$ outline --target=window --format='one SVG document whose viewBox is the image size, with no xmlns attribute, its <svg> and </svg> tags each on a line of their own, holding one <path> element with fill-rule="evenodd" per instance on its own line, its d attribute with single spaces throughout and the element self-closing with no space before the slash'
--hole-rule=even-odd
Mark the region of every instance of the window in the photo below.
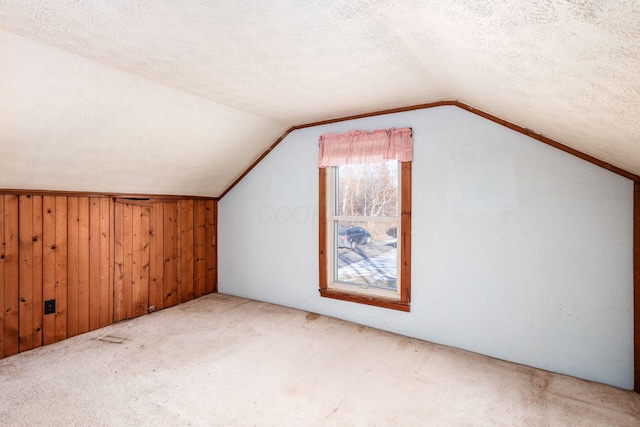
<svg viewBox="0 0 640 427">
<path fill-rule="evenodd" d="M 320 179 L 320 291 L 322 296 L 406 311 L 410 309 L 411 189 L 411 145 L 408 154 L 398 155 L 399 149 L 389 155 L 388 142 L 381 142 L 386 147 L 383 156 L 373 145 L 354 140 L 352 132 L 348 134 L 349 146 L 341 150 L 349 155 L 345 158 L 333 155 L 332 160 L 323 159 L 322 154 L 328 151 L 321 138 Z M 386 131 L 376 131 L 372 133 L 354 133 L 370 140 L 372 134 L 384 133 L 393 135 L 396 129 Z M 411 143 L 410 129 L 405 129 L 403 135 Z M 358 153 L 358 148 L 366 147 Z M 330 135 L 330 137 L 347 137 Z"/>
</svg>

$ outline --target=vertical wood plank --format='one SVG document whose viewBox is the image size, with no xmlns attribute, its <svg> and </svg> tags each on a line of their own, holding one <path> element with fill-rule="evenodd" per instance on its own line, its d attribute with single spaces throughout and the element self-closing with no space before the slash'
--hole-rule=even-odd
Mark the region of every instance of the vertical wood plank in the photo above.
<svg viewBox="0 0 640 427">
<path fill-rule="evenodd" d="M 44 307 L 43 300 L 43 200 L 42 196 L 32 196 L 33 210 L 32 236 L 33 248 L 33 348 L 42 346 L 43 342 L 43 311 Z"/>
<path fill-rule="evenodd" d="M 205 202 L 205 277 L 205 293 L 217 292 L 217 279 L 216 234 L 216 201 L 212 199 Z"/>
<path fill-rule="evenodd" d="M 72 337 L 78 335 L 80 330 L 79 323 L 79 306 L 80 302 L 79 297 L 79 233 L 79 225 L 80 221 L 79 214 L 79 197 L 68 197 L 68 225 L 67 229 L 68 233 L 68 260 L 67 313 L 67 336 Z"/>
<path fill-rule="evenodd" d="M 193 227 L 194 231 L 193 235 L 194 243 L 193 266 L 194 298 L 198 298 L 205 294 L 205 247 L 206 231 L 205 208 L 205 200 L 194 201 L 194 222 Z"/>
<path fill-rule="evenodd" d="M 137 306 L 139 315 L 147 314 L 149 305 L 149 290 L 150 284 L 149 280 L 150 258 L 150 207 L 141 207 L 140 251 L 140 292 L 138 296 Z"/>
<path fill-rule="evenodd" d="M 55 342 L 63 340 L 67 338 L 68 307 L 68 246 L 68 198 L 65 196 L 57 196 L 55 202 L 55 293 L 56 304 L 55 325 Z"/>
<path fill-rule="evenodd" d="M 134 213 L 132 205 L 124 205 L 124 223 L 123 227 L 124 239 L 124 258 L 123 267 L 124 277 L 123 281 L 124 305 L 124 318 L 130 318 L 132 312 L 131 308 L 132 296 L 132 288 L 134 285 L 134 277 L 132 269 L 133 263 L 133 217 Z"/>
<path fill-rule="evenodd" d="M 156 263 L 155 259 L 157 251 L 156 245 L 157 221 L 156 204 L 152 203 L 149 210 L 149 295 L 149 306 L 157 307 L 155 303 L 156 297 L 157 284 Z"/>
<path fill-rule="evenodd" d="M 116 322 L 126 318 L 124 285 L 124 253 L 125 249 L 124 236 L 124 218 L 126 205 L 119 203 L 114 203 L 114 284 L 113 321 Z"/>
<path fill-rule="evenodd" d="M 133 205 L 133 244 L 132 273 L 131 310 L 130 317 L 136 317 L 147 313 L 149 284 L 149 208 L 141 206 Z"/>
<path fill-rule="evenodd" d="M 111 224 L 114 224 L 111 206 L 111 199 L 104 197 L 99 199 L 99 254 L 99 266 L 97 267 L 99 272 L 99 304 L 98 327 L 104 327 L 112 324 L 113 314 L 113 293 L 111 275 Z"/>
<path fill-rule="evenodd" d="M 80 197 L 78 201 L 78 296 L 78 333 L 87 333 L 90 329 L 89 315 L 90 307 L 90 292 L 89 281 L 90 277 L 89 266 L 89 197 Z"/>
<path fill-rule="evenodd" d="M 4 236 L 5 260 L 4 301 L 4 312 L 5 316 L 4 321 L 4 339 L 5 345 L 4 349 L 5 357 L 17 354 L 19 350 L 19 237 L 18 196 L 12 195 L 4 195 L 4 223 L 5 231 Z"/>
<path fill-rule="evenodd" d="M 163 295 L 163 305 L 165 308 L 177 304 L 178 300 L 177 252 L 178 238 L 178 227 L 177 223 L 178 203 L 163 203 L 163 228 L 164 234 L 163 247 L 164 265 L 163 272 L 164 276 Z"/>
<path fill-rule="evenodd" d="M 34 347 L 33 340 L 33 303 L 34 289 L 33 266 L 33 244 L 32 240 L 33 232 L 33 205 L 31 195 L 19 195 L 19 257 L 20 261 L 19 272 L 19 352 L 30 350 Z"/>
<path fill-rule="evenodd" d="M 44 301 L 56 299 L 56 292 L 55 288 L 56 278 L 56 196 L 43 196 L 43 297 Z M 43 344 L 48 345 L 55 342 L 55 313 L 43 316 Z"/>
<path fill-rule="evenodd" d="M 4 343 L 5 339 L 4 334 L 5 329 L 4 325 L 5 303 L 4 305 L 5 295 L 5 227 L 4 204 L 4 195 L 0 194 L 0 359 L 4 358 Z"/>
<path fill-rule="evenodd" d="M 131 297 L 129 302 L 130 306 L 129 313 L 129 317 L 135 317 L 139 315 L 137 305 L 139 301 L 139 296 L 141 289 L 140 281 L 141 275 L 140 243 L 141 239 L 141 207 L 136 205 L 132 206 L 132 252 L 131 275 Z"/>
<path fill-rule="evenodd" d="M 193 275 L 194 271 L 193 255 L 194 249 L 193 240 L 194 232 L 193 234 L 194 203 L 192 199 L 182 199 L 179 203 L 180 243 L 179 241 L 180 261 L 180 279 L 179 302 L 185 302 L 193 299 L 194 291 Z"/>
<path fill-rule="evenodd" d="M 150 265 L 149 300 L 149 305 L 155 307 L 155 309 L 162 309 L 164 301 L 164 229 L 164 212 L 163 203 L 153 203 L 150 209 L 150 216 L 149 233 L 150 239 L 149 243 L 150 247 L 149 258 Z"/>
<path fill-rule="evenodd" d="M 94 330 L 100 327 L 100 254 L 100 243 L 101 239 L 100 220 L 100 198 L 89 198 L 89 329 Z"/>
</svg>

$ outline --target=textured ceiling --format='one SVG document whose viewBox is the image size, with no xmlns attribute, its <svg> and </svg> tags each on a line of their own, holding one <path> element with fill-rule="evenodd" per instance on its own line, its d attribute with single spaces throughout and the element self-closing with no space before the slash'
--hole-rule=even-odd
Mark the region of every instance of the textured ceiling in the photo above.
<svg viewBox="0 0 640 427">
<path fill-rule="evenodd" d="M 218 196 L 289 126 L 336 117 L 441 100 L 456 99 L 557 140 L 635 174 L 640 174 L 640 1 L 592 0 L 426 0 L 383 1 L 329 0 L 324 1 L 266 0 L 205 1 L 201 0 L 0 0 L 0 188 L 14 188 Z"/>
</svg>

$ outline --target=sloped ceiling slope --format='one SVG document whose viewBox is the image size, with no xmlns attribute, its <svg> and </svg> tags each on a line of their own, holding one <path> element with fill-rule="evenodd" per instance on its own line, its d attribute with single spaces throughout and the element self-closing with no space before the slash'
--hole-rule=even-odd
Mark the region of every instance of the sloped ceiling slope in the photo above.
<svg viewBox="0 0 640 427">
<path fill-rule="evenodd" d="M 442 100 L 458 100 L 540 133 L 638 175 L 640 169 L 640 1 L 538 0 L 395 0 L 257 1 L 147 0 L 0 0 L 0 188 L 37 189 L 218 196 L 280 135 L 291 126 L 349 115 Z"/>
</svg>

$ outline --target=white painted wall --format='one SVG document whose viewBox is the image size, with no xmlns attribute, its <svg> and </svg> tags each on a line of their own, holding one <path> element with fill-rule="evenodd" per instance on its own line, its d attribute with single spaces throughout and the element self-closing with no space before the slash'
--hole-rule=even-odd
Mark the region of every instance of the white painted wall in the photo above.
<svg viewBox="0 0 640 427">
<path fill-rule="evenodd" d="M 220 292 L 298 308 L 535 367 L 631 389 L 633 385 L 632 222 L 633 182 L 456 107 L 442 107 L 368 118 L 299 130 L 290 134 L 219 203 L 219 270 Z M 412 305 L 410 314 L 319 297 L 318 290 L 318 197 L 317 140 L 322 133 L 338 133 L 353 129 L 373 130 L 391 127 L 412 127 L 414 132 Z"/>
</svg>

